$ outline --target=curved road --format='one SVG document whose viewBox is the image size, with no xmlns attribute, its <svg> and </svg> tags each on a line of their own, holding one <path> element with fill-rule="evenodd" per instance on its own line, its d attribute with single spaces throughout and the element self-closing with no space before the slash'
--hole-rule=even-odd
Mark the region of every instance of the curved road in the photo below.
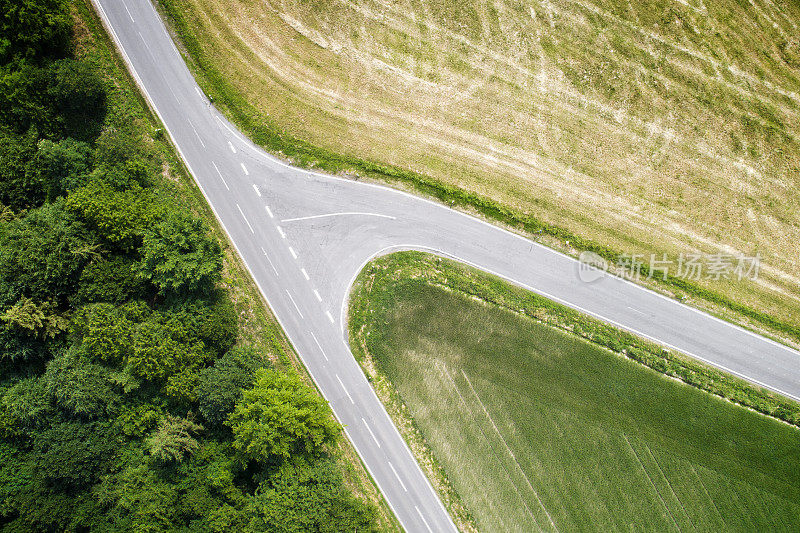
<svg viewBox="0 0 800 533">
<path fill-rule="evenodd" d="M 291 167 L 260 150 L 242 136 L 211 106 L 191 75 L 149 0 L 93 0 L 142 90 L 161 119 L 190 170 L 294 346 L 406 531 L 453 531 L 455 527 L 349 351 L 344 329 L 345 307 L 351 283 L 364 264 L 375 255 L 398 249 L 423 249 L 450 256 L 506 278 L 533 291 L 678 350 L 795 399 L 800 399 L 800 353 L 615 277 L 606 276 L 593 283 L 583 283 L 577 276 L 578 263 L 573 259 L 477 219 L 435 203 L 388 188 L 336 178 Z"/>
</svg>

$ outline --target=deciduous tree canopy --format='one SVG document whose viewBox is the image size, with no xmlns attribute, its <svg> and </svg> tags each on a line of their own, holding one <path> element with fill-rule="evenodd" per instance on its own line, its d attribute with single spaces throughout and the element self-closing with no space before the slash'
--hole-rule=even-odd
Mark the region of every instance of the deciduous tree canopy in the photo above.
<svg viewBox="0 0 800 533">
<path fill-rule="evenodd" d="M 370 509 L 348 493 L 328 450 L 340 431 L 323 400 L 295 375 L 269 370 L 268 356 L 238 345 L 238 315 L 221 280 L 223 257 L 220 245 L 204 222 L 192 215 L 175 185 L 161 175 L 167 158 L 149 135 L 146 116 L 128 94 L 107 89 L 125 81 L 108 77 L 115 67 L 103 53 L 89 59 L 75 57 L 67 47 L 72 18 L 67 0 L 0 0 L 0 529 L 11 531 L 244 531 L 317 529 L 335 531 L 370 528 L 374 521 Z M 98 70 L 97 61 L 111 70 Z"/>
</svg>

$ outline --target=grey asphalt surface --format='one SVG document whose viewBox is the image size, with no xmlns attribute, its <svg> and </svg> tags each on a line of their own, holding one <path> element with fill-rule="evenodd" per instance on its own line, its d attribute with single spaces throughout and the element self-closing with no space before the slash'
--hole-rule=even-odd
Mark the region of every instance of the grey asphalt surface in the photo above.
<svg viewBox="0 0 800 533">
<path fill-rule="evenodd" d="M 800 401 L 800 353 L 787 347 L 615 277 L 606 276 L 590 284 L 578 279 L 578 261 L 470 216 L 396 190 L 297 169 L 269 155 L 250 143 L 211 105 L 194 80 L 149 0 L 93 0 L 133 73 L 297 351 L 404 528 L 409 531 L 453 531 L 455 527 L 350 352 L 345 333 L 346 305 L 351 283 L 364 264 L 377 255 L 404 249 L 426 250 L 474 265 L 564 304 L 651 339 Z"/>
</svg>

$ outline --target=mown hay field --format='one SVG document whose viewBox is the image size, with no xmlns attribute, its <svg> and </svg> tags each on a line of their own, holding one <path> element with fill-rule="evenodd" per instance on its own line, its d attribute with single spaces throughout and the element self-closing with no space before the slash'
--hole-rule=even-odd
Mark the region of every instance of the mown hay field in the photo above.
<svg viewBox="0 0 800 533">
<path fill-rule="evenodd" d="M 203 55 L 193 54 L 202 79 L 224 80 L 224 90 L 246 102 L 249 119 L 331 152 L 396 166 L 481 195 L 624 253 L 700 253 L 760 254 L 762 267 L 758 281 L 704 280 L 698 282 L 730 298 L 791 323 L 800 323 L 800 265 L 796 243 L 800 234 L 800 198 L 796 193 L 800 174 L 800 4 L 786 0 L 541 0 L 184 0 L 160 0 L 181 17 Z"/>
</svg>

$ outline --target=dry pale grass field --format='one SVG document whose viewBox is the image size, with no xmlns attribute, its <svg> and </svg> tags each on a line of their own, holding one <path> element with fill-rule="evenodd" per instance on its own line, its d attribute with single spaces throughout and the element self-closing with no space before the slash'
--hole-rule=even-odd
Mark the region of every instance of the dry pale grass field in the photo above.
<svg viewBox="0 0 800 533">
<path fill-rule="evenodd" d="M 800 4 L 787 0 L 544 0 L 188 0 L 176 3 L 215 68 L 268 119 L 294 136 L 339 153 L 396 165 L 492 198 L 622 252 L 684 252 L 761 254 L 762 268 L 759 282 L 702 282 L 711 288 L 784 320 L 800 323 L 799 195 L 800 158 Z"/>
</svg>

